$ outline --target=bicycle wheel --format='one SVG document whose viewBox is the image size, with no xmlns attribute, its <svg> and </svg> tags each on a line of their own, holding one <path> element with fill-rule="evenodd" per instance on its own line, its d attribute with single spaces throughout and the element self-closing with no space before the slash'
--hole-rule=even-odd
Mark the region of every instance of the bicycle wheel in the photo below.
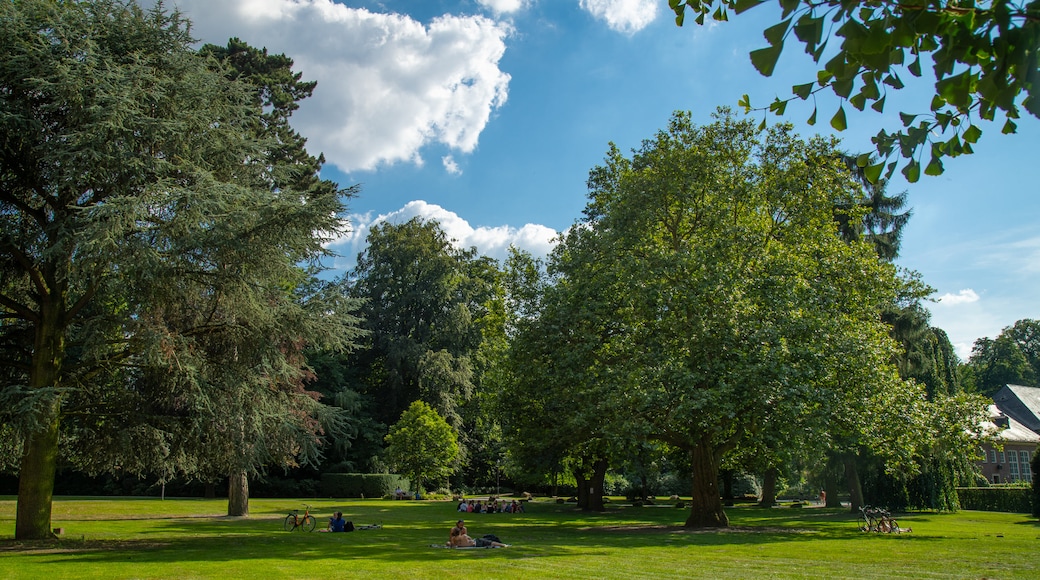
<svg viewBox="0 0 1040 580">
<path fill-rule="evenodd" d="M 862 532 L 867 532 L 871 531 L 869 519 L 864 515 L 859 518 L 858 523 L 859 530 Z"/>
<path fill-rule="evenodd" d="M 283 527 L 285 531 L 293 531 L 297 526 L 297 518 L 295 514 L 290 514 L 285 518 Z"/>
<path fill-rule="evenodd" d="M 888 533 L 902 533 L 897 522 L 894 518 L 888 518 L 888 525 L 889 526 Z"/>
<path fill-rule="evenodd" d="M 310 515 L 306 515 L 300 524 L 300 528 L 304 531 L 311 532 L 315 529 L 316 521 L 314 517 Z"/>
</svg>

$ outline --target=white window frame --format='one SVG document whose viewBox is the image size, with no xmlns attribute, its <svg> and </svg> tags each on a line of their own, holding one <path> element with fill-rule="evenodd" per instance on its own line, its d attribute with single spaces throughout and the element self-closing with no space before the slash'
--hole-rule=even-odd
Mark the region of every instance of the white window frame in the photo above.
<svg viewBox="0 0 1040 580">
<path fill-rule="evenodd" d="M 1028 482 L 1032 482 L 1032 470 L 1029 461 L 1030 453 L 1024 450 L 1019 451 L 1020 463 L 1022 463 L 1023 467 L 1022 469 L 1023 481 Z"/>
<path fill-rule="evenodd" d="M 1008 450 L 1009 468 L 1009 477 L 1010 481 L 1018 481 L 1020 477 L 1018 457 L 1018 454 L 1016 450 Z"/>
<path fill-rule="evenodd" d="M 992 449 L 989 451 L 990 455 L 990 462 L 993 463 L 997 463 L 997 454 L 996 450 Z"/>
</svg>

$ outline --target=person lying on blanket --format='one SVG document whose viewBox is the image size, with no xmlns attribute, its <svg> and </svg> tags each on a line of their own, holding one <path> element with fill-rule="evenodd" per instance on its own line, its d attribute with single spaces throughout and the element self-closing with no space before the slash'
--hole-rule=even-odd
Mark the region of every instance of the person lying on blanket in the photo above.
<svg viewBox="0 0 1040 580">
<path fill-rule="evenodd" d="M 464 524 L 464 520 L 458 520 L 456 524 L 450 531 L 448 545 L 453 548 L 460 547 L 507 547 L 509 545 L 486 538 L 472 538 L 468 535 L 468 531 Z"/>
</svg>

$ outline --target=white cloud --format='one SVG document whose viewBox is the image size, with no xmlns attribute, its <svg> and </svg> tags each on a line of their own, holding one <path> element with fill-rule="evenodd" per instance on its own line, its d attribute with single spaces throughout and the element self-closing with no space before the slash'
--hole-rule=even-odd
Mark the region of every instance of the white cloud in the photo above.
<svg viewBox="0 0 1040 580">
<path fill-rule="evenodd" d="M 556 230 L 542 225 L 527 224 L 519 228 L 508 226 L 486 227 L 474 227 L 457 214 L 440 206 L 419 200 L 408 203 L 399 210 L 373 218 L 371 214 L 351 216 L 352 229 L 349 234 L 329 244 L 329 248 L 342 256 L 333 265 L 336 270 L 346 271 L 354 267 L 358 253 L 367 246 L 367 237 L 373 226 L 385 222 L 400 224 L 416 217 L 436 221 L 457 247 L 464 248 L 476 247 L 480 254 L 500 260 L 506 259 L 510 245 L 525 250 L 537 257 L 546 257 L 555 245 Z"/>
<path fill-rule="evenodd" d="M 659 1 L 655 0 L 580 0 L 580 6 L 598 19 L 605 21 L 610 28 L 622 33 L 631 35 L 643 29 L 656 19 Z"/>
<path fill-rule="evenodd" d="M 442 163 L 445 169 L 449 174 L 454 175 L 461 175 L 462 171 L 455 160 L 450 154 L 446 156 L 442 157 Z"/>
<path fill-rule="evenodd" d="M 509 14 L 518 12 L 524 8 L 529 4 L 530 0 L 477 0 L 480 5 L 490 9 L 497 14 Z"/>
<path fill-rule="evenodd" d="M 964 289 L 956 294 L 946 293 L 939 297 L 938 300 L 941 305 L 952 306 L 977 302 L 980 298 L 976 292 L 970 288 L 968 289 Z"/>
<path fill-rule="evenodd" d="M 404 161 L 422 164 L 421 148 L 435 142 L 465 154 L 473 151 L 493 111 L 505 103 L 510 76 L 498 68 L 511 27 L 482 16 L 440 16 L 425 25 L 406 15 L 375 13 L 326 0 L 173 0 L 193 23 L 193 35 L 209 43 L 224 44 L 232 35 L 295 60 L 295 70 L 303 73 L 303 79 L 319 81 L 313 96 L 303 101 L 293 117 L 293 126 L 309 139 L 308 148 L 314 153 L 323 152 L 329 162 L 345 171 L 373 169 L 381 165 Z M 492 4 L 506 6 L 510 3 L 500 0 Z"/>
</svg>

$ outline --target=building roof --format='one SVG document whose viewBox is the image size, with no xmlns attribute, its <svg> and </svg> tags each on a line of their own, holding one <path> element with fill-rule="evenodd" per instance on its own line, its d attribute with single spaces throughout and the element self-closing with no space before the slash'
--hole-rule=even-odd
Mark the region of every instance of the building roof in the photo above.
<svg viewBox="0 0 1040 580">
<path fill-rule="evenodd" d="M 994 402 L 1003 413 L 1014 419 L 1035 433 L 1040 433 L 1040 388 L 1008 384 L 994 395 Z"/>
<path fill-rule="evenodd" d="M 1040 434 L 1029 429 L 1023 424 L 1001 412 L 996 404 L 988 406 L 990 416 L 990 420 L 983 423 L 982 428 L 984 433 L 993 435 L 1003 443 L 1029 443 L 1036 444 L 1040 443 Z"/>
</svg>

